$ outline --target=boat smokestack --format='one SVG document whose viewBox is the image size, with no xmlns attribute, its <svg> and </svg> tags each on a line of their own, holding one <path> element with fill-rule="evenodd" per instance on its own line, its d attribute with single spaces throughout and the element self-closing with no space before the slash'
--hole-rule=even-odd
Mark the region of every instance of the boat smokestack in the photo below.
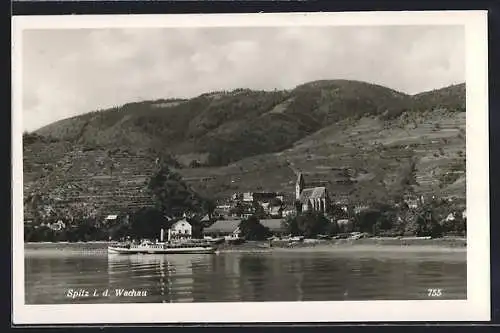
<svg viewBox="0 0 500 333">
<path fill-rule="evenodd" d="M 160 237 L 160 242 L 163 242 L 164 240 L 164 230 L 162 227 Z"/>
</svg>

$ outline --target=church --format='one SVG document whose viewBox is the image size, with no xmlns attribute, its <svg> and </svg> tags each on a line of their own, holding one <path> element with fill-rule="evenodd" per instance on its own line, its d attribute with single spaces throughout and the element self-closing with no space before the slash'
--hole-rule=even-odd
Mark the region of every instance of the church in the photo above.
<svg viewBox="0 0 500 333">
<path fill-rule="evenodd" d="M 317 211 L 325 213 L 327 211 L 328 203 L 328 193 L 326 187 L 317 187 L 305 188 L 305 181 L 302 173 L 298 173 L 296 184 L 296 201 L 300 203 L 299 207 L 302 212 L 309 211 Z"/>
</svg>

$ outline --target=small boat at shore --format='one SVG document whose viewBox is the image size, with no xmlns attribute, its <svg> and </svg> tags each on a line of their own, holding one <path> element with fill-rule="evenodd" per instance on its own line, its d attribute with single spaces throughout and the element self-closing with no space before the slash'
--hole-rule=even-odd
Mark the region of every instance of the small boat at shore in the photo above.
<svg viewBox="0 0 500 333">
<path fill-rule="evenodd" d="M 198 242 L 194 241 L 184 242 L 158 242 L 144 241 L 138 244 L 130 243 L 115 243 L 108 246 L 108 254 L 204 254 L 215 253 L 217 249 L 213 244 L 206 242 Z"/>
</svg>

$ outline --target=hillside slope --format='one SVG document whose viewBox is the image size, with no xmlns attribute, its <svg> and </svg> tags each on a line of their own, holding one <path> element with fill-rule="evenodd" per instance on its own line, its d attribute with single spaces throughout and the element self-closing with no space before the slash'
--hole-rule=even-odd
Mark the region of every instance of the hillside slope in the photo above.
<svg viewBox="0 0 500 333">
<path fill-rule="evenodd" d="M 220 166 L 246 157 L 279 151 L 291 147 L 294 142 L 324 127 L 347 117 L 357 117 L 382 114 L 397 115 L 404 111 L 411 102 L 410 97 L 387 88 L 356 81 L 336 80 L 332 81 L 317 81 L 299 86 L 291 91 L 255 91 L 240 89 L 229 92 L 220 92 L 205 94 L 189 100 L 175 100 L 169 103 L 164 100 L 128 104 L 111 110 L 106 110 L 64 120 L 47 126 L 36 132 L 41 135 L 88 145 L 104 147 L 146 147 L 178 155 L 180 160 L 188 164 L 186 157 L 192 157 L 212 166 Z"/>
<path fill-rule="evenodd" d="M 169 100 L 147 101 L 87 114 L 53 123 L 24 138 L 24 182 L 26 205 L 32 207 L 40 199 L 44 205 L 67 207 L 66 212 L 84 203 L 85 209 L 103 214 L 129 207 L 149 205 L 151 196 L 145 189 L 145 181 L 154 171 L 158 161 L 163 160 L 176 167 L 178 172 L 198 191 L 206 195 L 221 198 L 236 191 L 252 191 L 265 190 L 293 192 L 296 171 L 305 172 L 307 180 L 328 186 L 335 199 L 355 201 L 386 200 L 410 191 L 465 198 L 465 83 L 413 96 L 406 95 L 387 88 L 356 81 L 334 80 L 307 83 L 289 91 L 253 91 L 241 89 L 230 92 L 208 93 L 189 100 Z"/>
</svg>

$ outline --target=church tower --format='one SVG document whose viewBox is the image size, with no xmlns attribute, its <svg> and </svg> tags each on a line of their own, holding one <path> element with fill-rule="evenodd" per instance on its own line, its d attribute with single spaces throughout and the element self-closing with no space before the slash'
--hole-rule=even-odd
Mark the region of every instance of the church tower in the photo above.
<svg viewBox="0 0 500 333">
<path fill-rule="evenodd" d="M 300 199 L 300 195 L 303 189 L 305 184 L 304 179 L 302 173 L 299 172 L 297 177 L 296 186 L 296 200 L 298 200 Z"/>
</svg>

